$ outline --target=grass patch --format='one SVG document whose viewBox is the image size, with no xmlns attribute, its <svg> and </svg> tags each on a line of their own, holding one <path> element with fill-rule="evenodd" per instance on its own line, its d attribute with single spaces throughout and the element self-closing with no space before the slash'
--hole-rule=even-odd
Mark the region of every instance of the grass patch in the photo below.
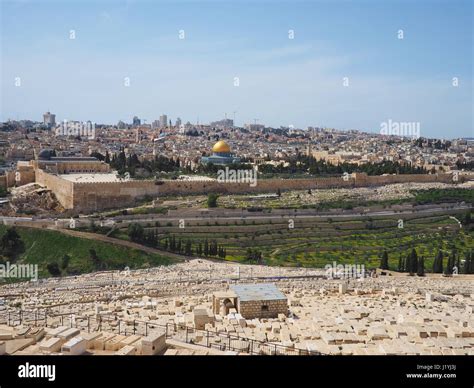
<svg viewBox="0 0 474 388">
<path fill-rule="evenodd" d="M 94 262 L 91 258 L 90 249 L 94 250 L 104 269 L 123 269 L 127 267 L 134 269 L 172 264 L 174 260 L 163 255 L 146 253 L 140 250 L 119 246 L 103 242 L 65 235 L 55 231 L 17 227 L 15 227 L 24 244 L 24 252 L 20 254 L 17 263 L 38 264 L 40 277 L 46 277 L 50 276 L 46 265 L 56 262 L 60 265 L 64 256 L 68 255 L 70 259 L 68 266 L 62 271 L 62 275 L 71 275 L 91 272 L 95 270 Z M 0 237 L 4 234 L 7 227 L 0 224 Z"/>
</svg>

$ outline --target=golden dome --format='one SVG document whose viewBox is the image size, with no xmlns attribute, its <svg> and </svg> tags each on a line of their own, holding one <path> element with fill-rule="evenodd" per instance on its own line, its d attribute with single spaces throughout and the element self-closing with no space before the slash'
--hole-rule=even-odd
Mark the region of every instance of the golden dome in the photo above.
<svg viewBox="0 0 474 388">
<path fill-rule="evenodd" d="M 230 147 L 225 141 L 221 140 L 220 140 L 213 146 L 212 151 L 215 153 L 230 153 Z"/>
</svg>

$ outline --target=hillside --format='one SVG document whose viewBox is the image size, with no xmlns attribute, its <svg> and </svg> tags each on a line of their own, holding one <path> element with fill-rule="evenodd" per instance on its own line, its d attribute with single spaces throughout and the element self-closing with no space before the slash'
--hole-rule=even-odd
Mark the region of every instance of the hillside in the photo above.
<svg viewBox="0 0 474 388">
<path fill-rule="evenodd" d="M 74 236 L 66 235 L 56 231 L 16 227 L 15 229 L 20 237 L 21 245 L 12 257 L 5 257 L 7 252 L 0 252 L 1 260 L 19 263 L 39 264 L 40 277 L 52 276 L 48 268 L 48 264 L 57 263 L 62 275 L 71 275 L 90 272 L 98 270 L 121 269 L 127 267 L 131 269 L 167 265 L 175 262 L 173 258 L 158 254 L 145 252 L 141 250 L 116 245 L 99 241 L 94 241 Z M 7 230 L 6 226 L 0 224 L 0 238 L 4 236 Z M 64 260 L 65 255 L 69 256 Z"/>
</svg>

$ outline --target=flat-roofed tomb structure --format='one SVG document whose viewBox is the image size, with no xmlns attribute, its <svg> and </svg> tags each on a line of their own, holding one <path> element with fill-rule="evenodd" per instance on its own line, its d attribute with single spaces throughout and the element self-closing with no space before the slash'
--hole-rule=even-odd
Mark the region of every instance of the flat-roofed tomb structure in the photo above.
<svg viewBox="0 0 474 388">
<path fill-rule="evenodd" d="M 235 309 L 244 319 L 265 318 L 276 318 L 280 314 L 287 315 L 288 309 L 287 297 L 273 284 L 244 284 L 230 285 L 230 291 L 215 293 L 213 297 L 213 310 L 215 314 L 227 315 L 231 309 Z"/>
</svg>

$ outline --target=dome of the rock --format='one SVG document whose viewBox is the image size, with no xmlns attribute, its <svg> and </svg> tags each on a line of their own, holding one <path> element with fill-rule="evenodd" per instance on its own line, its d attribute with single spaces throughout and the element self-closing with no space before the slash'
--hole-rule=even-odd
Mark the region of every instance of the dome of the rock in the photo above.
<svg viewBox="0 0 474 388">
<path fill-rule="evenodd" d="M 230 153 L 230 147 L 225 141 L 221 140 L 220 140 L 213 146 L 212 151 L 215 153 Z"/>
</svg>

